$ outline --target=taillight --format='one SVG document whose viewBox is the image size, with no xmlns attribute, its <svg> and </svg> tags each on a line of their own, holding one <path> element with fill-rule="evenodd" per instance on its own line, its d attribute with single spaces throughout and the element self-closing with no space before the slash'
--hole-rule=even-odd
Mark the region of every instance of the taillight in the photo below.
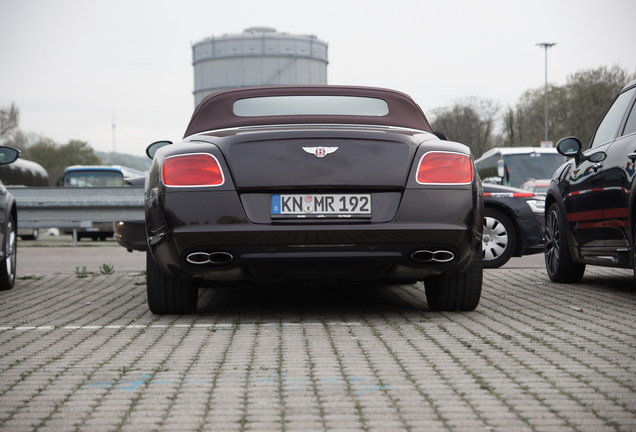
<svg viewBox="0 0 636 432">
<path fill-rule="evenodd" d="M 222 170 L 218 161 L 215 156 L 205 153 L 195 153 L 168 157 L 164 160 L 162 168 L 162 179 L 164 184 L 170 186 L 218 186 L 224 184 L 224 178 Z"/>
<path fill-rule="evenodd" d="M 418 166 L 416 179 L 419 184 L 467 184 L 472 182 L 473 178 L 473 165 L 469 156 L 464 154 L 458 153 L 438 151 L 432 151 L 427 153 L 422 157 Z"/>
</svg>

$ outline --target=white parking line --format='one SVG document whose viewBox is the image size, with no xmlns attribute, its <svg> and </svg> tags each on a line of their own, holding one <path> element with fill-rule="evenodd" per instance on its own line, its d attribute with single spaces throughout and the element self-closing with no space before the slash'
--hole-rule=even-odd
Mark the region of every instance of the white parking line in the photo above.
<svg viewBox="0 0 636 432">
<path fill-rule="evenodd" d="M 137 324 L 125 325 L 76 325 L 54 326 L 50 325 L 42 326 L 0 326 L 0 331 L 25 331 L 66 330 L 119 330 L 142 329 L 150 328 L 153 329 L 164 329 L 168 328 L 187 329 L 232 329 L 236 327 L 250 327 L 254 326 L 277 327 L 281 325 L 285 327 L 320 326 L 325 325 L 320 322 L 313 322 L 305 323 L 291 322 L 289 323 L 264 323 L 260 324 L 256 323 L 234 324 L 223 323 L 195 324 L 155 324 L 141 325 Z M 326 324 L 330 326 L 358 326 L 362 323 L 356 322 L 327 322 Z"/>
</svg>

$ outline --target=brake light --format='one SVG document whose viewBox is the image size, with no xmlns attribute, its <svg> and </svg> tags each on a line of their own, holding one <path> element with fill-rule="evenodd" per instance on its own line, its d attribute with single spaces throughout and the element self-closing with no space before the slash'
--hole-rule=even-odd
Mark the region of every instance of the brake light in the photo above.
<svg viewBox="0 0 636 432">
<path fill-rule="evenodd" d="M 458 153 L 437 151 L 433 151 L 425 154 L 421 159 L 418 166 L 416 179 L 419 184 L 467 184 L 472 182 L 473 178 L 473 165 L 469 156 L 464 154 Z"/>
<path fill-rule="evenodd" d="M 218 186 L 224 184 L 224 178 L 222 170 L 218 161 L 215 156 L 205 153 L 195 153 L 168 157 L 164 160 L 162 168 L 162 179 L 164 184 L 170 186 Z"/>
</svg>

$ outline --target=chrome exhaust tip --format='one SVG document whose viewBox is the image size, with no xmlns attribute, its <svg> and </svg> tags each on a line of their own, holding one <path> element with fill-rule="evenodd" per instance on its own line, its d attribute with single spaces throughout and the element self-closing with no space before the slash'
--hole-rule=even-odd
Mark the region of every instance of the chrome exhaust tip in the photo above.
<svg viewBox="0 0 636 432">
<path fill-rule="evenodd" d="M 204 252 L 193 252 L 195 253 L 190 253 L 186 258 L 187 262 L 191 264 L 205 264 L 209 263 L 209 254 Z"/>
<path fill-rule="evenodd" d="M 233 260 L 233 255 L 227 252 L 218 251 L 216 252 L 195 252 L 191 253 L 186 256 L 186 261 L 191 264 L 196 265 L 205 265 L 209 264 L 216 265 L 220 265 L 227 264 Z"/>
<path fill-rule="evenodd" d="M 209 262 L 212 264 L 218 264 L 216 265 L 226 264 L 232 261 L 233 259 L 233 255 L 227 252 L 217 251 L 219 252 L 213 252 L 209 254 Z"/>
<path fill-rule="evenodd" d="M 439 250 L 434 252 L 433 257 L 433 258 L 435 262 L 444 263 L 452 261 L 455 257 L 455 256 L 452 252 L 445 250 Z"/>
<path fill-rule="evenodd" d="M 419 250 L 411 253 L 411 259 L 416 262 L 423 263 L 444 263 L 451 262 L 455 257 L 454 253 L 450 251 L 444 250 L 438 250 L 434 251 L 426 250 Z"/>
<path fill-rule="evenodd" d="M 432 251 L 424 250 L 420 250 L 413 252 L 411 255 L 411 259 L 414 261 L 418 262 L 427 263 L 432 262 L 433 258 L 433 253 Z"/>
</svg>

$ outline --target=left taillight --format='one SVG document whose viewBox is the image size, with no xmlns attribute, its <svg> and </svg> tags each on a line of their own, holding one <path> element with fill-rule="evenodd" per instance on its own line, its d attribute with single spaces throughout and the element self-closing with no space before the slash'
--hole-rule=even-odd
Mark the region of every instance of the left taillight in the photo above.
<svg viewBox="0 0 636 432">
<path fill-rule="evenodd" d="M 164 184 L 168 186 L 221 186 L 224 182 L 223 172 L 217 159 L 212 155 L 205 153 L 194 153 L 167 157 L 164 161 L 162 167 L 162 179 Z"/>
<path fill-rule="evenodd" d="M 473 166 L 470 156 L 460 153 L 437 151 L 432 151 L 423 155 L 419 163 L 417 171 L 416 179 L 419 184 L 467 184 L 472 182 L 473 178 Z"/>
</svg>

